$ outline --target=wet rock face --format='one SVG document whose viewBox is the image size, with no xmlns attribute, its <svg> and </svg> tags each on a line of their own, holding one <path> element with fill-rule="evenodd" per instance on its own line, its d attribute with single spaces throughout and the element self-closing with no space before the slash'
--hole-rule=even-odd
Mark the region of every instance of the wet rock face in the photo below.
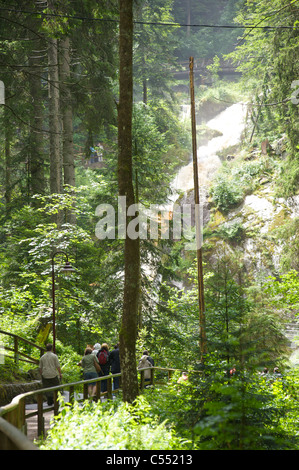
<svg viewBox="0 0 299 470">
<path fill-rule="evenodd" d="M 210 220 L 210 214 L 211 204 L 208 197 L 208 193 L 204 191 L 201 191 L 200 196 L 200 205 L 202 209 L 202 218 L 203 226 L 205 226 Z M 175 203 L 181 206 L 186 205 L 194 206 L 194 189 L 192 189 L 181 196 Z M 194 213 L 193 209 L 192 212 L 191 225 L 195 227 Z"/>
<path fill-rule="evenodd" d="M 40 368 L 35 368 L 37 369 L 30 369 L 28 372 L 28 376 L 29 380 L 36 381 L 41 381 L 42 379 L 39 369 Z"/>
<path fill-rule="evenodd" d="M 245 107 L 240 104 L 235 104 L 219 114 L 206 122 L 206 127 L 220 134 L 216 136 L 213 135 L 206 145 L 199 144 L 197 153 L 201 212 L 203 226 L 207 226 L 213 238 L 211 242 L 208 255 L 213 256 L 213 252 L 219 244 L 228 251 L 233 247 L 238 249 L 244 261 L 247 271 L 254 275 L 262 273 L 267 276 L 280 269 L 281 260 L 285 250 L 285 246 L 293 242 L 291 238 L 284 238 L 276 233 L 282 227 L 290 225 L 299 215 L 299 194 L 287 199 L 275 197 L 275 181 L 271 175 L 260 166 L 261 172 L 251 189 L 251 193 L 246 189 L 244 198 L 236 202 L 236 206 L 227 212 L 220 212 L 208 197 L 210 185 L 222 164 L 219 156 L 224 149 L 229 149 L 240 142 L 245 123 Z M 194 195 L 193 164 L 191 156 L 189 164 L 182 167 L 174 179 L 172 187 L 177 194 L 176 204 L 183 205 L 194 205 Z M 261 143 L 261 149 L 256 149 L 247 155 L 240 156 L 245 160 L 257 160 L 266 155 L 269 149 L 277 155 L 282 155 L 284 141 L 270 143 L 267 139 Z M 236 156 L 230 154 L 226 161 L 235 160 Z M 194 227 L 194 216 L 191 221 Z"/>
<path fill-rule="evenodd" d="M 260 189 L 257 194 L 247 195 L 241 205 L 227 214 L 225 218 L 225 223 L 233 224 L 236 220 L 243 225 L 245 237 L 240 246 L 243 249 L 244 261 L 250 271 L 250 264 L 256 272 L 264 271 L 270 275 L 276 270 L 280 271 L 280 260 L 286 240 L 278 240 L 275 234 L 277 229 L 297 218 L 299 214 L 299 196 L 295 196 L 287 199 L 281 198 L 274 198 L 272 191 L 272 184 L 269 182 Z"/>
</svg>

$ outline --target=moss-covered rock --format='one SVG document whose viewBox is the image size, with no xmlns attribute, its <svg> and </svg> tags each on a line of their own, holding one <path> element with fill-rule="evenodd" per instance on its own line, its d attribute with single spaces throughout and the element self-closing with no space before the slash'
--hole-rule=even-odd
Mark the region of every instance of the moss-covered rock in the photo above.
<svg viewBox="0 0 299 470">
<path fill-rule="evenodd" d="M 36 390 L 38 390 L 42 387 L 41 382 L 42 381 L 35 381 L 33 382 L 26 383 L 10 384 L 1 384 L 0 387 L 0 406 L 4 406 L 8 404 L 12 401 L 12 399 L 18 395 L 28 392 Z"/>
</svg>

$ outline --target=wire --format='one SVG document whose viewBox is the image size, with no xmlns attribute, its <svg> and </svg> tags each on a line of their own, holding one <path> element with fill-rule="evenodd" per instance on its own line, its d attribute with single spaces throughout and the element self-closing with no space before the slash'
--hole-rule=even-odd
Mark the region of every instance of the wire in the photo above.
<svg viewBox="0 0 299 470">
<path fill-rule="evenodd" d="M 221 29 L 249 29 L 247 28 L 258 29 L 270 30 L 277 29 L 296 29 L 296 26 L 265 26 L 245 25 L 247 26 L 239 25 L 222 25 L 200 24 L 170 23 L 172 22 L 150 22 L 133 20 L 134 24 L 157 26 L 180 27 L 208 28 Z M 44 13 L 25 10 L 18 10 L 10 8 L 6 8 L 0 7 L 0 11 L 6 11 L 14 13 L 20 13 L 32 15 L 36 15 L 45 17 L 49 17 L 69 19 L 84 21 L 99 22 L 108 22 L 119 23 L 119 19 L 103 18 L 95 18 L 83 16 L 62 14 L 50 13 Z"/>
<path fill-rule="evenodd" d="M 286 8 L 287 8 L 298 2 L 299 0 L 294 0 L 289 4 L 284 6 L 278 10 L 275 11 L 270 14 L 267 15 L 263 18 L 253 27 L 238 41 L 238 45 L 249 35 L 253 29 L 256 29 L 263 28 L 259 26 L 260 23 L 264 21 L 268 18 L 276 15 Z M 292 29 L 296 29 L 294 25 Z"/>
</svg>

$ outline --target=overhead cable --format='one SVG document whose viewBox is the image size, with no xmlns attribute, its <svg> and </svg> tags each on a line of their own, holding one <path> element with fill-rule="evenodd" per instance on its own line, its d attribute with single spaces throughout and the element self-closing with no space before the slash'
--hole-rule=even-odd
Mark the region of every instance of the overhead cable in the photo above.
<svg viewBox="0 0 299 470">
<path fill-rule="evenodd" d="M 286 29 L 297 29 L 295 25 L 293 26 L 270 26 L 248 25 L 229 25 L 201 24 L 190 24 L 174 22 L 150 22 L 144 21 L 134 20 L 134 24 L 154 26 L 181 27 L 202 28 L 225 29 L 261 29 L 265 30 Z M 83 21 L 96 22 L 106 22 L 119 23 L 119 19 L 105 18 L 98 18 L 83 16 L 52 13 L 45 13 L 41 12 L 31 11 L 20 9 L 15 9 L 4 7 L 0 7 L 0 11 L 7 11 L 13 13 L 19 13 L 31 15 L 36 15 L 42 17 L 55 18 L 59 18 Z"/>
</svg>

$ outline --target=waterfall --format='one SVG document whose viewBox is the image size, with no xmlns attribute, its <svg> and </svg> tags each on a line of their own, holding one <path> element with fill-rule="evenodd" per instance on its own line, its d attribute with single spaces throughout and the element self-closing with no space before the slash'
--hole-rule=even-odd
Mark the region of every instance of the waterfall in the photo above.
<svg viewBox="0 0 299 470">
<path fill-rule="evenodd" d="M 213 138 L 209 141 L 207 145 L 199 146 L 197 150 L 199 182 L 201 197 L 203 200 L 207 192 L 207 188 L 210 184 L 213 177 L 220 166 L 221 162 L 217 152 L 240 143 L 242 133 L 245 127 L 246 110 L 246 106 L 240 102 L 232 105 L 220 113 L 214 118 L 205 123 L 208 127 L 221 133 L 221 135 Z M 181 168 L 176 175 L 171 184 L 171 193 L 168 197 L 168 201 L 164 204 L 159 206 L 161 211 L 165 211 L 165 213 L 172 213 L 174 205 L 178 198 L 181 192 L 186 193 L 194 188 L 193 165 L 193 156 L 191 155 L 189 163 Z M 190 105 L 182 105 L 181 110 L 181 114 L 182 120 L 191 119 Z M 151 267 L 141 266 L 153 280 L 156 275 L 155 270 Z M 190 247 L 188 249 L 195 249 L 195 243 L 194 248 Z M 204 217 L 202 214 L 202 219 L 204 223 Z M 178 286 L 182 288 L 182 283 Z"/>
<path fill-rule="evenodd" d="M 246 106 L 241 103 L 236 103 L 226 109 L 205 124 L 210 128 L 219 131 L 222 135 L 211 139 L 206 146 L 200 146 L 197 150 L 198 165 L 199 181 L 199 185 L 202 190 L 206 188 L 210 183 L 214 175 L 221 164 L 221 161 L 217 153 L 224 149 L 239 143 L 245 126 Z M 179 170 L 172 183 L 171 188 L 174 194 L 170 197 L 173 202 L 178 196 L 178 192 L 182 191 L 186 192 L 194 188 L 193 169 L 193 159 L 191 154 L 190 162 Z M 185 116 L 189 115 L 185 106 L 183 110 Z"/>
</svg>

